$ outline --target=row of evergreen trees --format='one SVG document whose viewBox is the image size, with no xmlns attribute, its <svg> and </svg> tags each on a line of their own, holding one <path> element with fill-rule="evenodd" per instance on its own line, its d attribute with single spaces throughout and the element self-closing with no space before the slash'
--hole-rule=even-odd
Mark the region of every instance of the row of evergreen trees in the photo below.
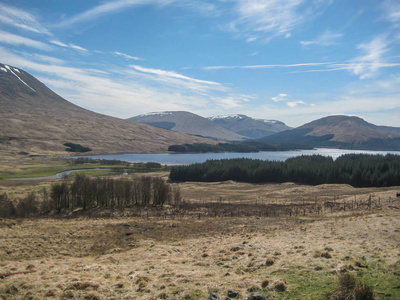
<svg viewBox="0 0 400 300">
<path fill-rule="evenodd" d="M 165 204 L 178 205 L 181 199 L 179 188 L 172 188 L 171 184 L 166 183 L 162 178 L 143 176 L 133 180 L 105 178 L 93 178 L 83 175 L 77 174 L 72 182 L 65 180 L 51 184 L 50 191 L 44 188 L 41 194 L 29 193 L 25 198 L 15 201 L 9 198 L 7 194 L 0 195 L 0 217 L 8 217 L 15 216 L 24 217 L 35 214 L 52 212 L 61 213 L 71 211 L 77 209 L 87 209 L 95 207 L 121 209 L 132 206 L 144 207 L 148 206 L 161 207 Z"/>
<path fill-rule="evenodd" d="M 334 160 L 332 158 L 319 155 L 307 156 L 301 156 L 289 159 L 284 162 L 246 159 L 210 160 L 201 164 L 195 164 L 187 166 L 176 166 L 171 169 L 170 175 L 170 179 L 176 181 L 194 181 L 209 182 L 230 180 L 253 183 L 282 182 L 292 182 L 315 185 L 328 183 L 345 184 L 349 184 L 355 187 L 373 187 L 400 186 L 400 156 L 396 155 L 386 155 L 348 154 L 340 157 Z"/>
<path fill-rule="evenodd" d="M 235 152 L 244 153 L 266 151 L 287 151 L 295 149 L 312 149 L 311 147 L 291 144 L 287 144 L 271 145 L 263 143 L 251 141 L 244 141 L 246 142 L 226 143 L 219 143 L 215 145 L 203 143 L 186 144 L 178 145 L 169 145 L 168 151 L 179 153 L 203 153 L 216 152 L 214 153 L 223 152 Z"/>
</svg>

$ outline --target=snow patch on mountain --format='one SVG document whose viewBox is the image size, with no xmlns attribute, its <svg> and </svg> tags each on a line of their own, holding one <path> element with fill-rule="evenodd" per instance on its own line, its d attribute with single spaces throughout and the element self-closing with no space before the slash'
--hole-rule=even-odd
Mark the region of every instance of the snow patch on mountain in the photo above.
<svg viewBox="0 0 400 300">
<path fill-rule="evenodd" d="M 36 92 L 36 90 L 31 87 L 16 74 L 13 70 L 17 71 L 19 74 L 20 72 L 19 70 L 15 68 L 11 68 L 10 66 L 6 65 L 4 65 L 6 69 L 7 72 L 7 70 L 9 71 L 16 77 L 25 85 L 33 91 Z M 4 70 L 4 68 L 1 69 Z"/>
<path fill-rule="evenodd" d="M 255 119 L 258 121 L 264 122 L 265 123 L 274 124 L 278 122 L 279 121 L 274 120 L 270 120 L 260 119 Z"/>
<path fill-rule="evenodd" d="M 208 118 L 211 120 L 228 119 L 237 119 L 241 120 L 249 117 L 243 115 L 237 114 L 233 114 L 231 115 L 221 115 Z"/>
<path fill-rule="evenodd" d="M 151 112 L 149 113 L 144 114 L 137 116 L 139 117 L 154 116 L 161 116 L 170 115 L 173 113 L 171 112 Z"/>
<path fill-rule="evenodd" d="M 215 120 L 232 119 L 230 120 L 234 119 L 238 120 L 251 119 L 251 118 L 245 115 L 239 114 L 234 114 L 230 115 L 220 115 L 208 118 L 213 121 Z M 273 120 L 259 119 L 255 119 L 253 120 L 259 121 L 270 124 L 275 124 L 279 121 Z"/>
</svg>

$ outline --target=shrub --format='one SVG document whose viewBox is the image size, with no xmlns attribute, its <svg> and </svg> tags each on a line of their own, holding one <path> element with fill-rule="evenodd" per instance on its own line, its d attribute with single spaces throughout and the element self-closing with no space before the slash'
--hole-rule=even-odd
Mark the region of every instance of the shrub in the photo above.
<svg viewBox="0 0 400 300">
<path fill-rule="evenodd" d="M 278 292 L 285 292 L 287 289 L 287 281 L 284 279 L 279 279 L 273 283 L 273 289 Z"/>
<path fill-rule="evenodd" d="M 0 195 L 0 216 L 1 218 L 5 218 L 13 216 L 16 214 L 15 208 L 11 200 L 5 192 L 4 194 Z"/>
<path fill-rule="evenodd" d="M 268 258 L 266 261 L 266 266 L 272 266 L 274 264 L 274 260 L 272 258 Z"/>
<path fill-rule="evenodd" d="M 339 275 L 337 285 L 334 291 L 330 293 L 326 294 L 325 300 L 371 300 L 375 299 L 373 289 L 369 286 L 356 280 L 354 276 L 348 273 L 344 273 Z"/>
<path fill-rule="evenodd" d="M 269 280 L 267 279 L 266 279 L 262 282 L 261 286 L 263 289 L 267 288 L 269 284 Z"/>
<path fill-rule="evenodd" d="M 332 258 L 332 255 L 327 251 L 324 252 L 318 251 L 314 254 L 314 258 L 315 258 L 321 257 L 329 259 Z"/>
<path fill-rule="evenodd" d="M 39 204 L 36 198 L 37 198 L 35 193 L 31 192 L 24 198 L 19 201 L 16 210 L 18 216 L 26 217 L 30 215 L 35 214 L 37 213 L 39 208 Z"/>
</svg>

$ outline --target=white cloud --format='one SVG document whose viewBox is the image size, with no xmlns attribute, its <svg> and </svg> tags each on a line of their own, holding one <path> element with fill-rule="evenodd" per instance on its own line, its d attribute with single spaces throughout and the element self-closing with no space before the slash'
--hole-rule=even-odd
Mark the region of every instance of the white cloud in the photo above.
<svg viewBox="0 0 400 300">
<path fill-rule="evenodd" d="M 69 44 L 69 48 L 70 46 L 71 48 L 76 50 L 81 51 L 87 52 L 88 50 L 84 48 L 73 44 Z"/>
<path fill-rule="evenodd" d="M 210 70 L 231 69 L 255 69 L 276 68 L 296 68 L 301 67 L 320 66 L 332 64 L 332 62 L 324 62 L 322 63 L 308 63 L 288 64 L 278 64 L 258 65 L 254 65 L 234 66 L 211 66 L 203 67 L 202 69 L 206 70 Z"/>
<path fill-rule="evenodd" d="M 338 41 L 341 37 L 342 39 L 343 34 L 339 33 L 332 33 L 332 32 L 328 30 L 314 40 L 310 41 L 301 41 L 300 43 L 305 46 L 311 45 L 324 46 L 328 46 L 335 45 L 339 43 Z"/>
<path fill-rule="evenodd" d="M 290 107 L 295 107 L 299 105 L 299 104 L 306 105 L 306 103 L 304 101 L 300 100 L 296 101 L 293 101 L 285 103 Z"/>
<path fill-rule="evenodd" d="M 88 50 L 80 46 L 79 46 L 72 44 L 66 44 L 57 40 L 51 40 L 50 43 L 51 43 L 58 46 L 66 48 L 70 48 L 76 50 L 86 52 L 88 52 Z"/>
<path fill-rule="evenodd" d="M 90 21 L 108 15 L 116 13 L 128 8 L 137 6 L 150 5 L 156 5 L 160 7 L 171 5 L 175 5 L 180 6 L 202 12 L 215 14 L 216 10 L 214 5 L 206 2 L 202 2 L 195 0 L 118 0 L 110 1 L 110 0 L 102 4 L 96 6 L 88 10 L 66 19 L 58 24 L 57 26 L 62 27 L 67 27 L 72 26 L 79 23 L 84 22 Z"/>
<path fill-rule="evenodd" d="M 228 97 L 224 98 L 220 98 L 218 102 L 221 107 L 225 109 L 229 109 L 236 108 L 240 106 L 241 106 L 239 101 L 236 99 L 232 97 Z"/>
<path fill-rule="evenodd" d="M 393 23 L 397 26 L 400 26 L 400 2 L 397 0 L 386 0 L 382 2 L 381 5 L 385 12 L 385 16 L 384 17 L 389 21 Z"/>
<path fill-rule="evenodd" d="M 52 64 L 57 64 L 61 65 L 65 63 L 66 62 L 61 59 L 50 56 L 33 53 L 22 52 L 22 56 L 23 55 L 27 57 L 31 57 L 36 60 L 46 62 Z"/>
<path fill-rule="evenodd" d="M 0 30 L 0 43 L 3 43 L 13 45 L 22 45 L 38 49 L 45 50 L 51 50 L 52 48 L 51 46 L 42 42 L 23 37 L 21 36 L 6 32 Z"/>
<path fill-rule="evenodd" d="M 289 101 L 289 99 L 290 99 L 288 95 L 284 93 L 281 93 L 276 96 L 272 97 L 271 100 L 275 102 L 280 102 L 285 101 L 286 105 L 290 107 L 295 107 L 301 104 L 302 105 L 307 105 L 304 101 L 300 100 L 294 101 Z"/>
<path fill-rule="evenodd" d="M 100 17 L 104 15 L 115 13 L 123 9 L 128 7 L 143 4 L 147 1 L 141 0 L 119 0 L 115 1 L 110 1 L 94 7 L 84 12 L 80 13 L 65 20 L 57 25 L 61 27 L 66 27 L 71 26 L 75 24 L 95 19 Z"/>
<path fill-rule="evenodd" d="M 238 18 L 230 23 L 227 27 L 231 31 L 246 37 L 247 41 L 251 42 L 262 39 L 268 41 L 274 37 L 282 35 L 287 38 L 291 36 L 290 31 L 294 29 L 301 24 L 311 19 L 322 6 L 331 2 L 330 0 L 315 1 L 301 0 L 234 0 L 235 4 L 234 10 Z M 303 8 L 308 4 L 306 9 Z"/>
<path fill-rule="evenodd" d="M 136 57 L 123 53 L 117 51 L 113 52 L 113 53 L 119 56 L 121 56 L 127 59 L 136 60 L 143 60 L 140 58 Z"/>
<path fill-rule="evenodd" d="M 227 88 L 220 84 L 220 83 L 192 78 L 172 71 L 168 71 L 157 69 L 147 68 L 135 65 L 130 66 L 135 70 L 148 75 L 147 78 L 151 80 L 163 82 L 165 84 L 184 87 L 200 92 L 205 92 L 203 91 L 210 90 L 227 91 Z"/>
<path fill-rule="evenodd" d="M 5 24 L 23 29 L 29 31 L 42 34 L 51 35 L 49 31 L 42 26 L 35 16 L 21 9 L 11 6 L 0 3 L 0 22 Z"/>
<path fill-rule="evenodd" d="M 287 100 L 287 94 L 281 93 L 282 94 L 278 94 L 277 96 L 271 98 L 271 100 L 276 102 L 285 101 Z"/>
<path fill-rule="evenodd" d="M 383 59 L 383 55 L 388 51 L 388 43 L 386 39 L 382 36 L 378 36 L 368 43 L 360 44 L 357 48 L 364 52 L 364 55 L 358 57 L 353 60 L 349 66 L 352 73 L 358 76 L 362 79 L 373 77 L 376 73 L 381 67 L 384 63 Z"/>
<path fill-rule="evenodd" d="M 50 43 L 54 44 L 59 46 L 68 48 L 69 47 L 68 45 L 57 40 L 51 40 Z"/>
</svg>

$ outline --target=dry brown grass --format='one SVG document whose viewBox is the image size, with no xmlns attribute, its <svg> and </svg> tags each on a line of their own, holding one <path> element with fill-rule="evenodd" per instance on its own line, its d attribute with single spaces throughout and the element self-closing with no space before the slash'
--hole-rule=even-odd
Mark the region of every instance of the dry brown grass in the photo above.
<svg viewBox="0 0 400 300">
<path fill-rule="evenodd" d="M 400 259 L 400 202 L 394 198 L 396 189 L 357 189 L 347 186 L 326 185 L 313 187 L 290 184 L 280 184 L 255 185 L 227 182 L 223 183 L 184 183 L 179 185 L 186 200 L 201 203 L 211 200 L 217 202 L 251 202 L 268 201 L 285 203 L 311 201 L 336 200 L 368 198 L 371 194 L 381 199 L 382 205 L 378 210 L 358 210 L 293 217 L 203 217 L 199 219 L 194 215 L 187 215 L 173 219 L 136 217 L 90 218 L 85 217 L 18 220 L 0 220 L 0 273 L 37 269 L 36 273 L 14 275 L 0 280 L 0 294 L 10 299 L 44 299 L 206 299 L 211 290 L 224 297 L 230 288 L 240 293 L 238 299 L 245 299 L 253 292 L 267 292 L 281 299 L 289 299 L 301 286 L 294 278 L 314 274 L 334 280 L 334 274 L 344 272 L 369 272 L 376 261 L 382 264 L 391 274 L 397 271 Z M 388 292 L 385 287 L 376 287 L 377 291 Z"/>
</svg>

